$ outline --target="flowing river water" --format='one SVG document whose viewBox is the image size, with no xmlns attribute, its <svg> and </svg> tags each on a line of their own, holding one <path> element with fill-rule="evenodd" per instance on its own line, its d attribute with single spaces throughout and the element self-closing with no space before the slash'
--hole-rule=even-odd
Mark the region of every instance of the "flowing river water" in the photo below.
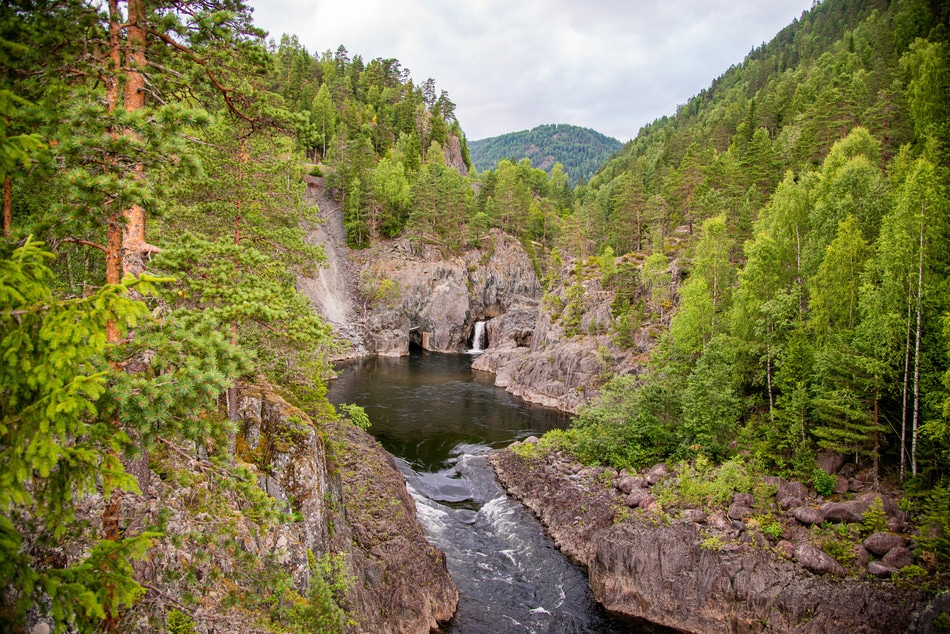
<svg viewBox="0 0 950 634">
<path fill-rule="evenodd" d="M 458 612 L 446 631 L 457 633 L 557 632 L 572 633 L 638 632 L 643 630 L 610 618 L 592 598 L 584 571 L 567 560 L 544 533 L 536 518 L 519 503 L 506 496 L 485 458 L 488 451 L 554 428 L 565 428 L 570 417 L 558 411 L 531 405 L 494 386 L 492 375 L 471 370 L 472 355 L 428 353 L 416 350 L 406 358 L 369 357 L 344 365 L 330 385 L 328 396 L 332 404 L 355 403 L 365 408 L 372 422 L 371 433 L 395 456 L 416 504 L 418 517 L 429 540 L 445 552 L 449 571 L 460 591 Z"/>
</svg>

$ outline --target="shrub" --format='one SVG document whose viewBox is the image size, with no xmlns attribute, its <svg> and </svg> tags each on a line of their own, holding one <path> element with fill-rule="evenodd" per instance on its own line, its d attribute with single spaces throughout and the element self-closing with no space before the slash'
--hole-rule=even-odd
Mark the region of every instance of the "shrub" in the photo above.
<svg viewBox="0 0 950 634">
<path fill-rule="evenodd" d="M 878 497 L 861 517 L 862 532 L 866 535 L 870 535 L 877 532 L 884 531 L 887 527 L 887 516 L 883 509 L 882 501 Z"/>
<path fill-rule="evenodd" d="M 848 566 L 855 558 L 855 554 L 853 551 L 853 543 L 849 540 L 830 537 L 824 541 L 821 545 L 822 550 L 835 559 L 844 566 Z"/>
<path fill-rule="evenodd" d="M 339 411 L 353 424 L 361 429 L 366 430 L 371 426 L 370 420 L 364 409 L 360 406 L 353 404 L 343 404 L 338 407 Z"/>
<path fill-rule="evenodd" d="M 812 482 L 817 492 L 823 496 L 828 496 L 834 493 L 836 482 L 836 477 L 819 468 L 815 468 L 812 473 Z"/>
<path fill-rule="evenodd" d="M 166 623 L 168 630 L 171 634 L 193 634 L 196 632 L 194 619 L 178 610 L 170 610 L 167 616 Z"/>
<path fill-rule="evenodd" d="M 722 549 L 725 544 L 722 539 L 718 536 L 710 536 L 704 539 L 700 546 L 704 550 L 718 551 Z"/>
<path fill-rule="evenodd" d="M 758 516 L 756 519 L 761 527 L 761 531 L 766 535 L 770 537 L 774 540 L 780 539 L 782 534 L 782 527 L 780 522 L 773 517 L 771 513 L 762 516 Z"/>
</svg>

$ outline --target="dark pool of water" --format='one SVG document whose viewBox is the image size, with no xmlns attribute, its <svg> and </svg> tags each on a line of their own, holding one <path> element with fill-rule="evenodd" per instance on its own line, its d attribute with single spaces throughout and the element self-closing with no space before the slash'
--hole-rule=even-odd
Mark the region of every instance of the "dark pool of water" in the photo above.
<svg viewBox="0 0 950 634">
<path fill-rule="evenodd" d="M 446 553 L 449 571 L 460 591 L 459 611 L 447 630 L 456 633 L 558 632 L 573 633 L 639 632 L 633 626 L 613 620 L 593 601 L 584 571 L 567 560 L 544 534 L 537 520 L 521 504 L 506 497 L 484 456 L 493 448 L 503 447 L 516 440 L 568 425 L 569 417 L 561 412 L 528 404 L 493 385 L 493 376 L 471 370 L 472 356 L 416 352 L 405 358 L 370 357 L 342 366 L 327 395 L 334 404 L 355 403 L 365 408 L 372 422 L 371 433 L 395 456 L 415 500 L 419 519 L 429 540 Z"/>
</svg>

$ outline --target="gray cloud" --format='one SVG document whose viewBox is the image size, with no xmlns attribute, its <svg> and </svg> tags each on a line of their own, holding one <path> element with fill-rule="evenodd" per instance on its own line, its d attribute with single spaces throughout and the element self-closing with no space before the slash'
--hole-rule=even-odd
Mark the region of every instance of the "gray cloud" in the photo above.
<svg viewBox="0 0 950 634">
<path fill-rule="evenodd" d="M 335 50 L 340 43 L 366 60 L 378 57 L 394 57 L 410 70 L 417 83 L 432 76 L 440 89 L 446 89 L 457 105 L 457 115 L 469 138 L 477 139 L 549 123 L 569 123 L 592 128 L 625 141 L 635 136 L 640 127 L 674 110 L 760 43 L 767 41 L 810 6 L 813 0 L 665 0 L 658 2 L 607 0 L 486 0 L 452 3 L 441 0 L 251 0 L 257 24 L 277 39 L 282 33 L 296 34 L 309 51 Z"/>
</svg>

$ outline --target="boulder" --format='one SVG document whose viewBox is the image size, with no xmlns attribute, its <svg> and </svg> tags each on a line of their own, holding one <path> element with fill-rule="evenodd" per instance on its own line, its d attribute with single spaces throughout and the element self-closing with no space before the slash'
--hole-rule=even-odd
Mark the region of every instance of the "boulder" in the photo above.
<svg viewBox="0 0 950 634">
<path fill-rule="evenodd" d="M 777 485 L 776 502 L 781 510 L 785 511 L 800 506 L 805 498 L 808 497 L 808 490 L 801 482 L 791 482 L 780 479 L 782 481 Z"/>
<path fill-rule="evenodd" d="M 646 510 L 648 510 L 652 507 L 656 505 L 655 499 L 652 496 L 648 495 L 642 499 L 639 504 L 639 508 Z"/>
<path fill-rule="evenodd" d="M 856 497 L 854 501 L 861 507 L 862 513 L 871 507 L 876 501 L 880 501 L 881 509 L 890 517 L 896 516 L 900 511 L 895 501 L 888 497 L 875 492 L 867 492 Z"/>
<path fill-rule="evenodd" d="M 829 502 L 821 505 L 820 510 L 826 521 L 839 522 L 860 522 L 865 508 L 860 502 L 853 500 L 846 502 Z"/>
<path fill-rule="evenodd" d="M 625 504 L 632 508 L 638 507 L 644 499 L 650 497 L 648 492 L 644 489 L 637 487 L 633 487 L 628 493 L 625 499 Z"/>
<path fill-rule="evenodd" d="M 754 496 L 750 493 L 734 493 L 732 500 L 733 504 L 736 504 L 747 507 L 754 507 Z"/>
<path fill-rule="evenodd" d="M 912 553 L 907 547 L 897 546 L 888 551 L 882 558 L 882 563 L 898 570 L 907 566 L 912 565 L 914 561 Z"/>
<path fill-rule="evenodd" d="M 877 532 L 868 537 L 863 543 L 863 547 L 872 553 L 878 556 L 883 556 L 893 548 L 906 546 L 906 541 L 903 537 L 887 532 Z"/>
<path fill-rule="evenodd" d="M 734 520 L 745 520 L 751 518 L 754 514 L 752 509 L 746 506 L 734 503 L 730 507 L 727 514 L 727 518 Z"/>
<path fill-rule="evenodd" d="M 834 492 L 839 495 L 843 495 L 847 493 L 849 489 L 848 482 L 847 478 L 845 478 L 840 475 L 836 477 L 836 482 Z"/>
<path fill-rule="evenodd" d="M 798 563 L 808 570 L 817 574 L 827 574 L 844 577 L 846 573 L 843 567 L 832 557 L 810 544 L 804 543 L 798 545 L 794 553 L 795 558 Z"/>
<path fill-rule="evenodd" d="M 847 460 L 843 454 L 834 451 L 826 450 L 821 450 L 816 458 L 816 462 L 819 468 L 830 474 L 836 474 L 844 465 Z"/>
<path fill-rule="evenodd" d="M 863 567 L 868 565 L 871 555 L 869 551 L 861 545 L 856 545 L 851 549 L 854 556 L 853 564 L 858 567 Z"/>
<path fill-rule="evenodd" d="M 825 521 L 823 513 L 819 510 L 813 507 L 802 506 L 795 508 L 792 512 L 792 516 L 797 520 L 803 524 L 819 524 Z"/>
<path fill-rule="evenodd" d="M 880 578 L 890 578 L 895 571 L 895 569 L 879 561 L 872 561 L 867 566 L 867 572 L 871 575 Z"/>
<path fill-rule="evenodd" d="M 616 484 L 619 491 L 625 494 L 630 494 L 635 489 L 643 488 L 646 484 L 646 480 L 641 476 L 621 476 Z"/>
<path fill-rule="evenodd" d="M 788 559 L 793 559 L 794 557 L 795 548 L 793 544 L 786 540 L 780 540 L 776 545 L 776 551 L 783 556 Z"/>
<path fill-rule="evenodd" d="M 700 523 L 704 522 L 706 518 L 706 514 L 702 511 L 698 509 L 685 509 L 682 513 L 682 517 L 696 523 Z"/>
<path fill-rule="evenodd" d="M 661 463 L 654 466 L 648 471 L 646 476 L 647 482 L 651 486 L 656 484 L 669 477 L 670 472 L 667 466 Z"/>
</svg>

